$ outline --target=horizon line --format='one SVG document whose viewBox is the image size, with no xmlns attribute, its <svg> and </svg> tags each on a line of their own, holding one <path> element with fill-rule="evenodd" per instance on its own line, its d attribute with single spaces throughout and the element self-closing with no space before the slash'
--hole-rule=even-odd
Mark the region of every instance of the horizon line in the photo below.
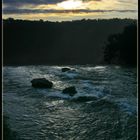
<svg viewBox="0 0 140 140">
<path fill-rule="evenodd" d="M 43 19 L 23 19 L 17 18 L 10 17 L 6 18 L 2 18 L 2 22 L 4 20 L 10 20 L 8 19 L 13 20 L 27 21 L 35 21 L 48 22 L 46 21 L 51 22 L 68 22 L 79 21 L 86 20 L 84 21 L 91 20 L 112 20 L 116 19 L 121 20 L 139 20 L 136 18 L 126 18 L 128 17 L 124 18 L 118 18 L 116 17 L 112 18 L 114 17 L 110 18 L 94 18 L 96 19 L 86 18 L 77 19 L 69 20 L 60 20 L 62 21 L 59 20 L 53 21 L 46 19 L 47 20 Z"/>
</svg>

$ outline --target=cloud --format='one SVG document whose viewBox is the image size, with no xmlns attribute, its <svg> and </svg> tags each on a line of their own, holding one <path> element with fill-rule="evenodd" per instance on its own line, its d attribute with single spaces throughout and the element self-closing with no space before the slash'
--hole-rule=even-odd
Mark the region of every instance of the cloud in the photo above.
<svg viewBox="0 0 140 140">
<path fill-rule="evenodd" d="M 68 1 L 66 0 L 3 0 L 3 4 L 10 5 L 16 5 L 14 6 L 19 5 L 30 4 L 34 5 L 43 4 L 56 4 L 64 1 Z M 118 2 L 125 3 L 131 3 L 129 4 L 134 3 L 138 3 L 138 0 L 117 0 Z M 91 1 L 96 2 L 101 2 L 105 0 L 80 0 L 78 1 L 87 2 Z M 114 0 L 111 1 L 113 2 Z M 76 1 L 78 0 L 74 0 Z"/>
<path fill-rule="evenodd" d="M 94 1 L 103 1 L 101 0 L 82 0 L 83 2 Z"/>
<path fill-rule="evenodd" d="M 61 10 L 49 9 L 50 10 L 45 9 L 47 10 L 43 9 L 44 10 L 39 9 L 35 10 L 27 9 L 16 9 L 18 8 L 10 9 L 8 8 L 3 11 L 5 15 L 6 14 L 18 14 L 16 13 L 21 14 L 26 14 L 35 13 L 33 14 L 40 13 L 96 13 L 101 12 L 99 13 L 110 12 L 137 12 L 137 10 L 92 10 L 84 9 L 70 10 Z"/>
<path fill-rule="evenodd" d="M 3 0 L 3 17 L 21 17 L 21 14 L 23 18 L 26 16 L 31 15 L 35 17 L 33 18 L 38 18 L 38 15 L 47 16 L 51 15 L 50 17 L 54 18 L 51 16 L 54 15 L 58 18 L 61 16 L 67 15 L 71 15 L 71 19 L 73 16 L 75 19 L 76 15 L 77 17 L 85 15 L 87 16 L 89 15 L 93 15 L 93 17 L 96 15 L 102 15 L 110 17 L 112 16 L 110 15 L 117 16 L 117 17 L 123 14 L 124 16 L 128 17 L 128 15 L 131 17 L 135 17 L 137 14 L 138 9 L 137 8 L 137 0 L 74 0 L 77 1 L 81 1 L 81 6 L 72 9 L 63 7 L 60 6 L 61 2 L 65 1 L 69 1 L 67 0 Z"/>
<path fill-rule="evenodd" d="M 55 4 L 63 1 L 65 0 L 3 0 L 3 4 L 8 5 L 18 6 L 28 4 L 36 5 L 41 4 Z"/>
</svg>

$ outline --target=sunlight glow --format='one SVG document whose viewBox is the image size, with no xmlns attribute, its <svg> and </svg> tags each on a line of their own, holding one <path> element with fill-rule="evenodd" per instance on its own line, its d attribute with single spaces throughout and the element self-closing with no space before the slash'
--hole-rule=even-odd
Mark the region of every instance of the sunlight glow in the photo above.
<svg viewBox="0 0 140 140">
<path fill-rule="evenodd" d="M 17 19 L 37 20 L 40 19 L 54 21 L 56 21 L 77 20 L 85 18 L 86 19 L 113 18 L 130 18 L 137 19 L 139 15 L 135 12 L 119 12 L 119 10 L 136 10 L 138 9 L 137 5 L 137 0 L 61 0 L 61 3 L 60 1 L 55 3 L 49 3 L 45 4 L 45 3 L 34 4 L 29 2 L 30 3 L 21 3 L 21 5 L 11 5 L 3 4 L 3 9 L 4 11 L 2 17 L 4 19 L 11 17 Z M 109 10 L 114 10 L 113 12 L 109 11 Z M 107 10 L 110 12 L 104 12 L 105 11 Z M 100 12 L 100 10 L 103 11 L 103 12 Z"/>
<path fill-rule="evenodd" d="M 82 4 L 82 1 L 76 0 L 68 0 L 57 4 L 57 6 L 58 6 L 67 10 L 68 9 L 76 9 L 81 8 Z"/>
</svg>

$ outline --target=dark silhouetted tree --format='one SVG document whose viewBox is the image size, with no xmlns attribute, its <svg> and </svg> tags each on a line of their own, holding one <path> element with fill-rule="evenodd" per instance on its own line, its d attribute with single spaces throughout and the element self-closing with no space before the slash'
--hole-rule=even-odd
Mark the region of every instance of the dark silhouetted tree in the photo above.
<svg viewBox="0 0 140 140">
<path fill-rule="evenodd" d="M 135 25 L 131 25 L 126 27 L 125 28 L 122 34 L 116 34 L 109 36 L 107 45 L 105 47 L 104 54 L 104 58 L 105 62 L 109 63 L 110 64 L 119 64 L 132 65 L 136 65 L 137 63 L 137 26 Z"/>
</svg>

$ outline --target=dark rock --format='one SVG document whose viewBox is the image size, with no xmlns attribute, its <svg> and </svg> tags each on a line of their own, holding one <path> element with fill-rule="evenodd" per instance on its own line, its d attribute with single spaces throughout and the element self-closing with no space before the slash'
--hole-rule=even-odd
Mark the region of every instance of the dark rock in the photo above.
<svg viewBox="0 0 140 140">
<path fill-rule="evenodd" d="M 62 72 L 65 72 L 71 70 L 70 68 L 62 68 Z"/>
<path fill-rule="evenodd" d="M 38 88 L 52 88 L 53 84 L 53 83 L 44 78 L 36 78 L 38 79 L 33 79 L 31 82 L 33 87 Z"/>
<path fill-rule="evenodd" d="M 73 86 L 66 88 L 63 90 L 63 93 L 66 93 L 70 95 L 71 96 L 75 95 L 77 92 L 75 87 Z"/>
</svg>

